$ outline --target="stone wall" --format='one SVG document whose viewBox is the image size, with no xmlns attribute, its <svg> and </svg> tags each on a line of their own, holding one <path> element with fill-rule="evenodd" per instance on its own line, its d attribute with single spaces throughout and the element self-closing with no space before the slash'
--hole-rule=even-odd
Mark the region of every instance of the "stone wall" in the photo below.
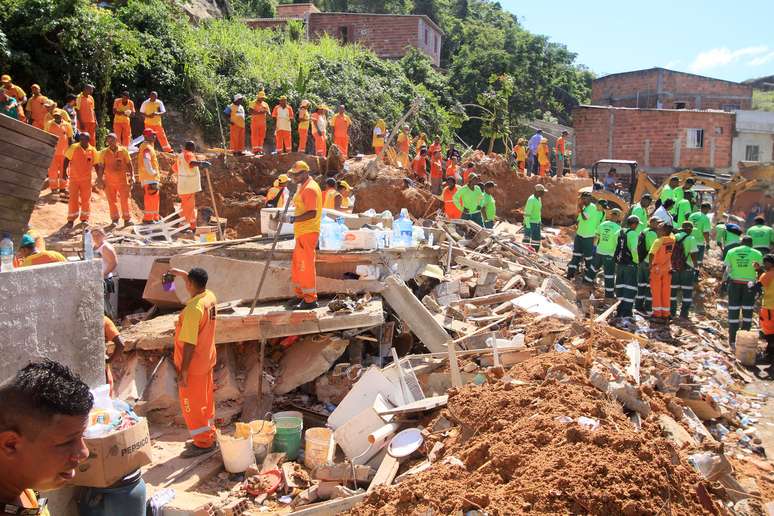
<svg viewBox="0 0 774 516">
<path fill-rule="evenodd" d="M 0 365 L 0 382 L 10 378 L 22 367 L 31 361 L 47 358 L 60 362 L 70 367 L 88 384 L 93 387 L 105 382 L 104 371 L 103 292 L 100 260 L 88 262 L 82 261 L 63 264 L 53 264 L 17 269 L 8 273 L 0 273 L 0 356 L 4 357 Z"/>
</svg>

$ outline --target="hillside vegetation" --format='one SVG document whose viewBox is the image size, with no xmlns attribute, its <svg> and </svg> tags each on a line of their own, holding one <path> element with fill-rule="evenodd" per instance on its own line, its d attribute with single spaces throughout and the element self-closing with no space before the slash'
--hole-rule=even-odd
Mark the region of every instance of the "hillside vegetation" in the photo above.
<svg viewBox="0 0 774 516">
<path fill-rule="evenodd" d="M 371 52 L 354 45 L 343 46 L 331 39 L 310 42 L 303 40 L 303 27 L 294 21 L 283 31 L 251 30 L 237 19 L 216 20 L 193 25 L 173 3 L 163 0 L 127 0 L 110 9 L 97 7 L 90 0 L 6 0 L 0 15 L 0 69 L 24 87 L 36 81 L 48 96 L 60 102 L 67 92 L 77 92 L 85 81 L 95 84 L 98 113 L 105 128 L 111 101 L 121 90 L 128 89 L 135 100 L 144 99 L 150 89 L 156 89 L 169 106 L 203 127 L 213 144 L 221 140 L 216 117 L 236 92 L 251 97 L 261 88 L 265 88 L 271 105 L 284 93 L 295 106 L 303 98 L 332 105 L 345 102 L 355 124 L 354 143 L 358 149 L 369 149 L 371 125 L 378 117 L 394 123 L 417 95 L 425 99 L 418 117 L 411 121 L 415 129 L 440 134 L 449 142 L 455 131 L 471 144 L 478 144 L 482 131 L 492 133 L 486 112 L 466 104 L 497 102 L 497 96 L 506 95 L 507 112 L 497 117 L 500 132 L 514 130 L 525 118 L 555 116 L 567 122 L 572 105 L 588 99 L 591 73 L 574 64 L 575 56 L 564 47 L 522 29 L 515 18 L 490 1 L 415 0 L 378 2 L 323 1 L 319 7 L 331 10 L 427 14 L 445 30 L 441 73 L 433 68 L 426 56 L 414 51 L 398 62 L 378 59 Z M 234 2 L 240 15 L 271 12 L 276 4 L 267 0 L 256 2 Z M 506 75 L 512 87 L 505 93 L 497 90 Z"/>
</svg>

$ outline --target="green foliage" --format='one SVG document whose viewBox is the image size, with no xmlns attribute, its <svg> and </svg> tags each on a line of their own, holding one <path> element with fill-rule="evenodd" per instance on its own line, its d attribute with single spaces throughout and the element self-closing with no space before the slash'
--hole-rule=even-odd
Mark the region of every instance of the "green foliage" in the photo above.
<svg viewBox="0 0 774 516">
<path fill-rule="evenodd" d="M 755 89 L 753 91 L 752 110 L 770 111 L 774 111 L 774 91 L 767 91 Z"/>
<path fill-rule="evenodd" d="M 231 5 L 235 15 L 242 17 L 259 18 L 268 18 L 276 16 L 276 1 L 272 0 L 230 0 Z"/>
<path fill-rule="evenodd" d="M 495 140 L 499 138 L 503 139 L 509 135 L 510 129 L 510 121 L 509 100 L 513 94 L 514 86 L 514 79 L 506 73 L 498 76 L 494 75 L 489 78 L 490 87 L 483 93 L 478 95 L 477 100 L 484 113 L 482 117 L 481 135 L 490 139 L 488 152 L 492 152 Z"/>
</svg>

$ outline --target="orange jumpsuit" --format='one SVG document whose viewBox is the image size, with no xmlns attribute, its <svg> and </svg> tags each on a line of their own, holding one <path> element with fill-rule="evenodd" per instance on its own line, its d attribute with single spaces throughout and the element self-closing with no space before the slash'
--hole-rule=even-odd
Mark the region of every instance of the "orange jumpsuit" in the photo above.
<svg viewBox="0 0 774 516">
<path fill-rule="evenodd" d="M 29 98 L 26 105 L 27 113 L 32 121 L 33 126 L 39 129 L 44 129 L 45 116 L 47 112 L 47 108 L 43 105 L 50 100 L 41 94 L 39 94 Z"/>
<path fill-rule="evenodd" d="M 336 113 L 331 119 L 331 123 L 333 127 L 334 143 L 340 150 L 344 158 L 348 158 L 349 134 L 349 128 L 351 125 L 351 120 L 349 116 L 345 114 Z"/>
<path fill-rule="evenodd" d="M 417 177 L 423 181 L 427 179 L 427 173 L 426 168 L 427 158 L 420 155 L 417 155 L 412 162 L 412 169 L 414 173 Z"/>
<path fill-rule="evenodd" d="M 411 142 L 411 138 L 410 134 L 404 132 L 400 132 L 397 137 L 398 157 L 398 161 L 402 167 L 407 170 L 409 169 L 409 151 Z"/>
<path fill-rule="evenodd" d="M 525 174 L 526 164 L 526 148 L 522 145 L 516 145 L 513 149 L 517 165 L 517 168 L 520 173 Z"/>
<path fill-rule="evenodd" d="M 539 176 L 546 176 L 550 168 L 550 161 L 548 143 L 541 143 L 538 147 L 537 152 L 537 156 L 539 167 Z"/>
<path fill-rule="evenodd" d="M 774 272 L 768 271 L 760 275 L 758 281 L 763 286 L 763 294 L 761 300 L 761 306 L 759 314 L 760 330 L 767 336 L 774 335 Z"/>
<path fill-rule="evenodd" d="M 245 115 L 243 106 L 232 103 L 230 107 L 230 141 L 229 150 L 233 152 L 240 152 L 244 151 L 245 143 Z"/>
<path fill-rule="evenodd" d="M 196 157 L 194 153 L 185 149 L 182 154 L 178 155 L 177 160 L 173 165 L 173 169 L 178 175 L 178 194 L 181 200 L 181 211 L 183 216 L 189 224 L 192 230 L 196 230 L 197 217 L 195 201 L 196 193 L 202 190 L 201 185 L 201 178 L 198 166 L 192 167 L 191 162 L 196 161 Z"/>
<path fill-rule="evenodd" d="M 251 112 L 251 142 L 253 154 L 263 153 L 267 126 L 267 116 L 270 110 L 268 104 L 262 100 L 255 100 L 248 105 Z M 257 111 L 257 113 L 252 112 Z"/>
<path fill-rule="evenodd" d="M 675 238 L 672 234 L 664 237 L 660 237 L 654 242 L 650 252 L 652 256 L 650 268 L 650 282 L 652 294 L 652 301 L 653 317 L 668 318 L 670 314 L 671 278 L 671 258 L 675 243 Z"/>
<path fill-rule="evenodd" d="M 139 178 L 144 190 L 143 217 L 143 222 L 151 222 L 160 220 L 160 193 L 159 188 L 160 174 L 160 170 L 155 149 L 152 143 L 144 142 L 139 146 L 138 158 Z"/>
<path fill-rule="evenodd" d="M 565 138 L 562 136 L 557 139 L 555 146 L 555 149 L 557 165 L 557 175 L 562 175 L 565 165 L 565 152 L 566 148 L 565 143 Z"/>
<path fill-rule="evenodd" d="M 326 157 L 327 153 L 327 127 L 328 123 L 326 115 L 316 112 L 311 115 L 312 125 L 312 133 L 315 145 L 315 154 L 318 156 Z"/>
<path fill-rule="evenodd" d="M 72 125 L 63 119 L 60 124 L 56 124 L 53 120 L 48 123 L 45 130 L 58 138 L 53 158 L 48 170 L 49 186 L 52 192 L 61 189 L 67 189 L 68 182 L 64 175 L 64 164 L 65 154 L 70 145 L 70 140 L 73 135 Z"/>
<path fill-rule="evenodd" d="M 310 123 L 310 115 L 307 107 L 300 107 L 298 113 L 298 152 L 306 153 Z"/>
<path fill-rule="evenodd" d="M 140 110 L 143 114 L 148 115 L 144 120 L 144 128 L 148 128 L 153 129 L 156 134 L 156 138 L 164 152 L 172 152 L 173 150 L 169 142 L 162 124 L 162 119 L 161 115 L 166 113 L 165 107 L 162 101 L 158 99 L 154 101 L 147 99 L 141 104 Z"/>
<path fill-rule="evenodd" d="M 76 107 L 78 115 L 78 128 L 80 132 L 88 132 L 90 135 L 90 143 L 92 146 L 96 145 L 96 120 L 94 100 L 93 96 L 80 93 L 76 99 Z"/>
<path fill-rule="evenodd" d="M 194 345 L 194 352 L 188 368 L 187 386 L 178 385 L 182 413 L 194 445 L 201 448 L 210 448 L 215 442 L 214 417 L 215 413 L 213 372 L 216 362 L 215 332 L 217 312 L 215 295 L 208 289 L 188 300 L 176 324 L 174 344 L 174 363 L 177 370 L 181 371 L 185 345 Z"/>
<path fill-rule="evenodd" d="M 119 216 L 118 202 L 120 201 L 121 210 L 120 212 L 124 221 L 127 222 L 131 219 L 131 215 L 129 207 L 129 195 L 130 195 L 128 178 L 131 173 L 130 168 L 131 158 L 126 148 L 118 145 L 116 150 L 114 151 L 107 147 L 100 152 L 100 164 L 104 166 L 103 177 L 105 184 L 105 190 L 108 202 L 111 220 L 113 223 L 117 223 Z"/>
<path fill-rule="evenodd" d="M 452 190 L 447 186 L 443 188 L 442 197 L 444 205 L 444 212 L 448 219 L 457 219 L 461 217 L 462 213 L 453 202 L 454 195 L 457 193 L 458 189 L 456 186 Z"/>
<path fill-rule="evenodd" d="M 128 111 L 133 115 L 136 111 L 133 101 L 128 99 L 125 104 L 122 97 L 114 100 L 113 108 L 114 112 L 113 131 L 117 136 L 119 144 L 124 147 L 128 147 L 131 142 L 131 124 L 129 116 L 124 113 Z"/>
<path fill-rule="evenodd" d="M 276 120 L 275 139 L 276 152 L 292 152 L 292 144 L 291 121 L 294 117 L 294 112 L 292 107 L 287 103 L 284 109 L 281 105 L 275 106 L 272 112 L 272 117 Z"/>
<path fill-rule="evenodd" d="M 92 183 L 92 169 L 99 161 L 98 151 L 90 144 L 85 150 L 80 143 L 70 145 L 65 154 L 65 158 L 70 161 L 68 167 L 69 183 L 68 223 L 80 217 L 81 222 L 88 222 L 90 215 L 90 199 Z"/>
<path fill-rule="evenodd" d="M 294 223 L 295 245 L 291 261 L 291 280 L 296 296 L 309 303 L 317 301 L 316 280 L 316 249 L 319 236 L 322 213 L 322 195 L 318 183 L 309 177 L 306 182 L 300 186 L 293 199 L 296 214 L 300 215 L 311 210 L 316 210 L 316 215 L 313 219 Z"/>
</svg>

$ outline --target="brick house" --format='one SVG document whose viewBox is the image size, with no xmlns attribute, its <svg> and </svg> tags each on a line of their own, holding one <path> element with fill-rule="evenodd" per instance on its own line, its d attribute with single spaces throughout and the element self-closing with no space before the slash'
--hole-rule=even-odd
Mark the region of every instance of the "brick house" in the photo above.
<svg viewBox="0 0 774 516">
<path fill-rule="evenodd" d="M 379 58 L 398 59 L 404 56 L 410 48 L 416 48 L 428 55 L 435 66 L 439 66 L 443 32 L 429 17 L 422 15 L 403 15 L 355 13 L 321 12 L 312 4 L 284 4 L 277 6 L 277 18 L 246 19 L 245 23 L 254 28 L 275 28 L 283 26 L 290 20 L 300 20 L 305 24 L 307 37 L 313 39 L 325 34 L 338 39 L 344 43 L 357 43 L 372 50 Z"/>
<path fill-rule="evenodd" d="M 752 109 L 752 85 L 744 84 L 660 68 L 650 69 L 611 74 L 592 81 L 592 105 L 666 109 L 713 109 L 727 111 Z"/>
<path fill-rule="evenodd" d="M 654 174 L 666 174 L 687 168 L 708 171 L 730 169 L 732 165 L 732 148 L 736 113 L 716 110 L 648 109 L 586 105 L 580 105 L 573 110 L 573 126 L 575 130 L 575 151 L 574 160 L 577 167 L 589 167 L 601 158 L 635 160 L 647 171 Z"/>
</svg>

